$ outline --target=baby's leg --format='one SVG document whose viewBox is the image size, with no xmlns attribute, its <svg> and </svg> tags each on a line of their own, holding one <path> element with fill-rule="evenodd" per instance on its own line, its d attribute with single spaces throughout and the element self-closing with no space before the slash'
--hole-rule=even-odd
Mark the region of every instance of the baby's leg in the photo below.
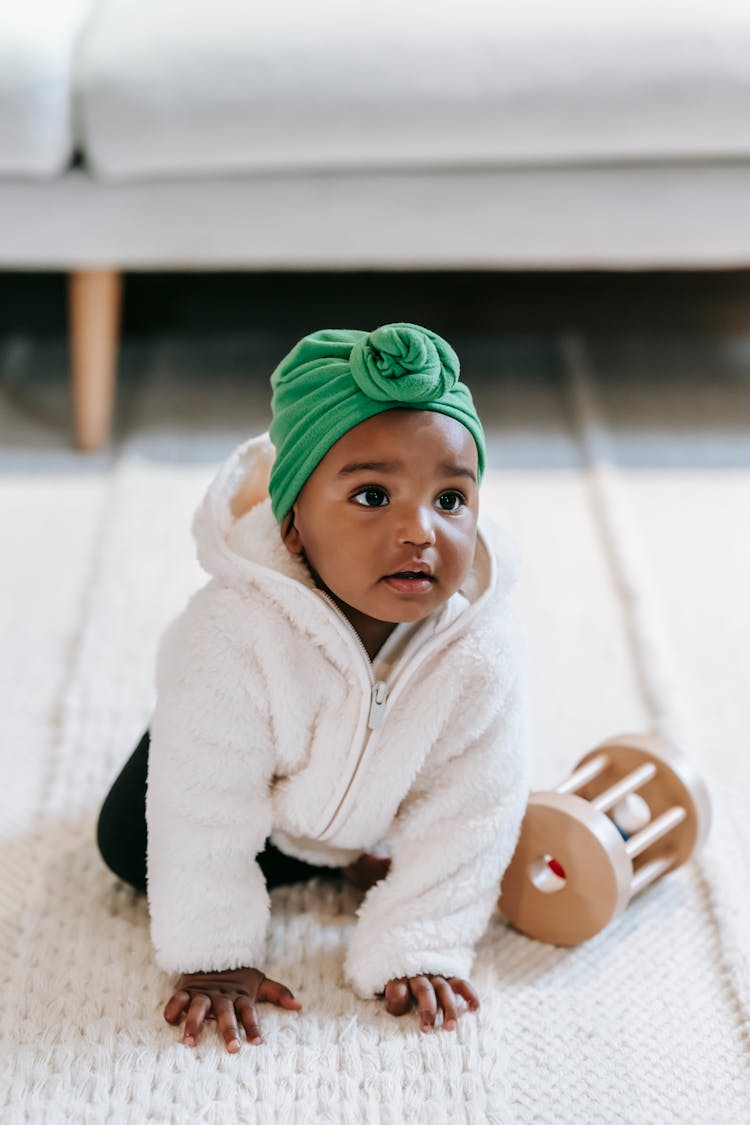
<svg viewBox="0 0 750 1125">
<path fill-rule="evenodd" d="M 113 784 L 100 811 L 97 830 L 97 842 L 102 858 L 113 873 L 142 893 L 146 893 L 146 867 L 147 829 L 145 809 L 150 733 L 147 729 Z M 308 880 L 314 877 L 345 879 L 362 889 L 367 889 L 386 876 L 390 867 L 390 859 L 377 847 L 370 853 L 364 853 L 353 863 L 342 869 L 308 864 L 275 848 L 268 839 L 263 850 L 257 857 L 268 888 Z"/>
<path fill-rule="evenodd" d="M 97 842 L 102 858 L 115 875 L 141 892 L 146 893 L 147 845 L 147 826 L 145 810 L 150 734 L 147 730 L 112 786 L 100 812 L 97 831 Z M 315 866 L 280 852 L 267 838 L 263 851 L 256 856 L 269 890 L 274 887 L 308 880 L 314 877 L 341 879 L 341 868 Z"/>
<path fill-rule="evenodd" d="M 146 853 L 147 833 L 145 807 L 150 732 L 146 730 L 132 755 L 125 764 L 110 790 L 100 811 L 97 829 L 97 843 L 104 862 L 121 879 L 142 893 L 146 893 Z"/>
<path fill-rule="evenodd" d="M 342 868 L 314 865 L 285 853 L 272 844 L 270 837 L 266 839 L 264 849 L 255 857 L 266 880 L 266 885 L 269 890 L 275 887 L 308 881 L 314 878 L 341 880 Z"/>
</svg>

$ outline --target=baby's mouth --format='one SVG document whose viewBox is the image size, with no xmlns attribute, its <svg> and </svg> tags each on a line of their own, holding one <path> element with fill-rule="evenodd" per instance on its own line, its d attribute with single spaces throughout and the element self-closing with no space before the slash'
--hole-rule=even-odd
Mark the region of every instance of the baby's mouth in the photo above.
<svg viewBox="0 0 750 1125">
<path fill-rule="evenodd" d="M 405 570 L 384 576 L 383 580 L 391 590 L 401 594 L 424 594 L 430 590 L 436 579 L 423 571 L 411 571 Z"/>
<path fill-rule="evenodd" d="M 435 581 L 434 577 L 422 571 L 401 571 L 385 576 L 386 579 L 393 578 L 405 579 L 422 580 Z"/>
</svg>

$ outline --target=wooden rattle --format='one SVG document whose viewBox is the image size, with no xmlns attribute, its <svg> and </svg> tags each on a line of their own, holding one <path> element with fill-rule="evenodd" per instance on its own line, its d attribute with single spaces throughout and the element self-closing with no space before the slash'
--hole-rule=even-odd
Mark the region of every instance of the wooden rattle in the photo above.
<svg viewBox="0 0 750 1125">
<path fill-rule="evenodd" d="M 710 829 L 711 809 L 707 788 L 695 769 L 672 744 L 656 734 L 625 734 L 604 741 L 579 760 L 571 776 L 553 791 L 532 792 L 520 833 L 517 848 L 502 880 L 498 907 L 511 925 L 532 938 L 564 947 L 587 941 L 621 915 L 634 896 L 667 873 L 682 865 L 704 842 Z"/>
</svg>

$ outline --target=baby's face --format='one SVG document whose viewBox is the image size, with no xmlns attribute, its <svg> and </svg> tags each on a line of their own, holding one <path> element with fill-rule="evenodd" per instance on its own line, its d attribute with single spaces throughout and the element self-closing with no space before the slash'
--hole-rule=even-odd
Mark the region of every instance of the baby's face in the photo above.
<svg viewBox="0 0 750 1125">
<path fill-rule="evenodd" d="M 371 619 L 378 622 L 413 622 L 425 617 L 461 587 L 471 567 L 475 551 L 478 510 L 477 449 L 471 433 L 456 420 L 436 412 L 396 408 L 359 423 L 336 442 L 309 477 L 293 506 L 294 524 L 283 523 L 284 540 L 291 553 L 304 553 L 308 565 L 349 617 L 360 625 Z"/>
</svg>

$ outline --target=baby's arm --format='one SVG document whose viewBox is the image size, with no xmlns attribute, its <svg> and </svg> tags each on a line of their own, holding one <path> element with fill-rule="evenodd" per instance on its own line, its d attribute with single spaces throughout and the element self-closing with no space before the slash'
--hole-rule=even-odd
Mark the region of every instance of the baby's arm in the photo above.
<svg viewBox="0 0 750 1125">
<path fill-rule="evenodd" d="M 389 876 L 370 890 L 358 911 L 358 920 L 346 955 L 345 972 L 356 993 L 364 998 L 382 994 L 389 982 L 424 976 L 465 979 L 473 964 L 475 944 L 484 932 L 499 897 L 501 877 L 513 854 L 528 799 L 530 779 L 523 677 L 516 673 L 510 683 L 481 693 L 487 701 L 480 711 L 457 715 L 437 741 L 388 832 L 393 860 Z"/>
<path fill-rule="evenodd" d="M 265 880 L 256 859 L 271 829 L 270 781 L 274 766 L 271 743 L 258 692 L 259 679 L 251 655 L 228 625 L 226 616 L 234 609 L 222 590 L 218 607 L 211 601 L 205 587 L 164 635 L 157 660 L 157 703 L 151 721 L 151 740 L 146 809 L 148 830 L 148 894 L 152 936 L 159 966 L 168 973 L 208 974 L 263 965 L 270 906 Z"/>
</svg>

